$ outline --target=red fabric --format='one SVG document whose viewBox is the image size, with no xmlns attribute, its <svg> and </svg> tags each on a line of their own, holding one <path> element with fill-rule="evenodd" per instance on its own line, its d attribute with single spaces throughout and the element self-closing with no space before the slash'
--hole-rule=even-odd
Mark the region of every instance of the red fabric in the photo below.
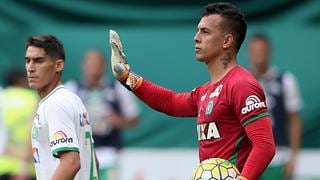
<svg viewBox="0 0 320 180">
<path fill-rule="evenodd" d="M 198 87 L 191 92 L 183 93 L 177 93 L 153 84 L 145 80 L 139 88 L 134 92 L 138 97 L 152 108 L 156 110 L 172 116 L 192 116 L 197 117 L 197 128 L 199 144 L 199 155 L 200 161 L 210 158 L 220 158 L 227 159 L 236 164 L 240 171 L 243 171 L 243 176 L 249 179 L 257 179 L 273 157 L 274 146 L 273 141 L 273 136 L 271 130 L 271 124 L 267 112 L 267 108 L 265 102 L 265 97 L 261 87 L 255 78 L 247 71 L 238 65 L 230 71 L 219 81 L 215 83 L 210 82 Z M 264 149 L 261 149 L 263 145 Z"/>
<path fill-rule="evenodd" d="M 181 117 L 192 117 L 197 115 L 197 109 L 196 105 L 191 103 L 189 99 L 190 93 L 176 93 L 172 91 L 162 87 L 156 85 L 144 79 L 140 87 L 134 91 L 134 94 L 138 97 L 148 105 L 155 110 L 159 111 L 172 116 Z"/>
<path fill-rule="evenodd" d="M 260 119 L 251 123 L 246 126 L 245 125 L 245 130 L 248 136 L 252 143 L 252 149 L 248 157 L 244 167 L 242 171 L 241 175 L 245 177 L 249 180 L 257 180 L 262 174 L 271 160 L 275 153 L 275 147 L 273 139 L 272 128 L 270 125 L 270 120 L 268 117 L 264 117 Z"/>
</svg>

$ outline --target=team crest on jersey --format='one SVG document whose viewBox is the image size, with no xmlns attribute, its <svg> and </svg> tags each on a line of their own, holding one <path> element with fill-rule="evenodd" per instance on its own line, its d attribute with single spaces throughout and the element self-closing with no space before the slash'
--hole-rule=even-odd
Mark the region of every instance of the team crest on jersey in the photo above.
<svg viewBox="0 0 320 180">
<path fill-rule="evenodd" d="M 40 163 L 40 160 L 39 155 L 38 148 L 34 147 L 32 147 L 32 151 L 33 155 L 34 163 Z"/>
<path fill-rule="evenodd" d="M 40 128 L 35 125 L 33 125 L 32 130 L 32 139 L 38 139 L 39 135 L 39 131 L 41 131 L 38 129 Z"/>
<path fill-rule="evenodd" d="M 36 114 L 35 119 L 33 124 L 31 133 L 32 139 L 38 139 L 39 135 L 40 127 L 39 116 L 40 115 Z"/>
<path fill-rule="evenodd" d="M 242 108 L 241 113 L 244 114 L 248 113 L 256 109 L 260 109 L 261 108 L 266 107 L 266 106 L 265 102 L 261 102 L 261 100 L 255 95 L 251 95 L 247 97 L 246 102 L 245 101 L 246 106 Z"/>
<path fill-rule="evenodd" d="M 209 98 L 216 97 L 218 97 L 223 87 L 222 83 L 221 85 L 218 86 L 214 91 L 215 92 L 212 92 L 209 96 Z"/>
<path fill-rule="evenodd" d="M 210 140 L 217 139 L 221 138 L 221 136 L 218 128 L 215 122 L 208 122 L 210 123 L 205 123 L 197 124 L 197 129 L 198 139 L 199 141 L 206 140 Z"/>
<path fill-rule="evenodd" d="M 214 103 L 214 101 L 212 100 L 210 101 L 209 102 L 207 105 L 205 113 L 206 115 L 210 115 L 213 109 Z"/>
<path fill-rule="evenodd" d="M 53 141 L 51 141 L 50 146 L 51 147 L 58 144 L 65 143 L 73 143 L 73 138 L 66 137 L 68 136 L 62 131 L 60 130 L 56 132 L 53 136 Z"/>
<path fill-rule="evenodd" d="M 80 118 L 80 126 L 83 127 L 89 125 L 90 125 L 90 123 L 88 119 L 88 114 L 89 113 L 85 112 L 81 114 L 79 114 Z"/>
</svg>

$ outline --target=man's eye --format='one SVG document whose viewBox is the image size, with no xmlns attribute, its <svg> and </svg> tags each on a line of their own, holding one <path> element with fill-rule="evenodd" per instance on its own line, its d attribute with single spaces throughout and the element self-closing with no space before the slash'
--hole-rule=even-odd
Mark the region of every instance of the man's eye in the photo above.
<svg viewBox="0 0 320 180">
<path fill-rule="evenodd" d="M 40 63 L 44 62 L 43 61 L 43 59 L 36 59 L 35 62 Z"/>
</svg>

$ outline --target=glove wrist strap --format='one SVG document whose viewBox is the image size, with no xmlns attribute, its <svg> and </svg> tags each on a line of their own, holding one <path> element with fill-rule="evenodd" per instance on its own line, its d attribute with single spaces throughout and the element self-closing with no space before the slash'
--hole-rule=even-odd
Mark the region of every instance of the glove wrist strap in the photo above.
<svg viewBox="0 0 320 180">
<path fill-rule="evenodd" d="M 120 82 L 125 81 L 127 80 L 130 73 L 129 71 L 125 71 L 124 74 L 117 78 Z"/>
<path fill-rule="evenodd" d="M 135 73 L 131 71 L 128 71 L 128 74 L 126 79 L 122 80 L 118 79 L 121 83 L 122 84 L 129 90 L 132 91 L 136 90 L 139 86 L 140 87 L 143 81 L 143 78 Z M 124 76 L 125 75 L 121 76 L 124 77 Z"/>
</svg>

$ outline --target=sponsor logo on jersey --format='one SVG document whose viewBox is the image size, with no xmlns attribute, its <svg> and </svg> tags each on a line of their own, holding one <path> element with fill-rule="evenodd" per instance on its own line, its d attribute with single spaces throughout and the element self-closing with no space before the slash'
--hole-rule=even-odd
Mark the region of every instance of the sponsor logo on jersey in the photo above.
<svg viewBox="0 0 320 180">
<path fill-rule="evenodd" d="M 215 92 L 212 92 L 209 96 L 209 98 L 216 97 L 218 97 L 222 89 L 223 85 L 222 84 L 218 86 L 214 91 Z"/>
<path fill-rule="evenodd" d="M 88 119 L 88 114 L 89 113 L 85 112 L 81 114 L 79 114 L 80 118 L 80 126 L 83 127 L 89 125 L 90 125 L 90 123 Z"/>
<path fill-rule="evenodd" d="M 200 100 L 203 101 L 204 101 L 207 95 L 208 94 L 204 94 L 203 97 L 202 95 Z"/>
<path fill-rule="evenodd" d="M 33 155 L 34 163 L 40 163 L 40 160 L 39 155 L 38 148 L 34 147 L 32 147 L 32 151 Z"/>
<path fill-rule="evenodd" d="M 73 143 L 73 138 L 68 138 L 66 134 L 62 131 L 60 130 L 56 132 L 53 136 L 53 141 L 51 141 L 50 146 L 51 147 L 58 144 L 63 143 Z"/>
<path fill-rule="evenodd" d="M 263 108 L 261 107 L 266 107 L 266 106 L 265 102 L 261 102 L 259 98 L 255 95 L 251 95 L 247 97 L 246 102 L 246 106 L 242 108 L 241 113 L 244 114 L 248 113 L 256 109 Z"/>
<path fill-rule="evenodd" d="M 221 138 L 220 133 L 217 126 L 215 122 L 208 122 L 210 123 L 205 123 L 197 124 L 197 129 L 198 139 L 199 141 L 206 140 L 218 139 Z"/>
</svg>

